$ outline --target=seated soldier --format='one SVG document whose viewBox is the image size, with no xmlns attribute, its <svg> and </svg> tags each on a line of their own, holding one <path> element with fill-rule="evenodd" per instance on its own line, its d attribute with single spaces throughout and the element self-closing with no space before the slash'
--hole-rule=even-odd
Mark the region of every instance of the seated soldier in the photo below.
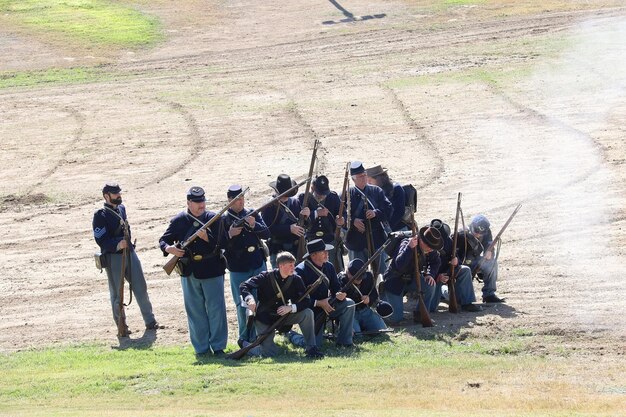
<svg viewBox="0 0 626 417">
<path fill-rule="evenodd" d="M 469 229 L 459 232 L 458 243 L 458 257 L 464 265 L 468 266 L 472 271 L 472 276 L 476 273 L 479 278 L 483 281 L 482 296 L 482 301 L 486 303 L 501 303 L 505 300 L 500 298 L 495 294 L 498 271 L 497 257 L 493 251 L 485 251 L 493 241 L 492 234 L 490 228 L 490 223 L 484 215 L 480 214 L 472 218 Z M 476 270 L 482 258 L 484 259 L 480 269 Z"/>
<path fill-rule="evenodd" d="M 323 341 L 324 326 L 319 324 L 325 322 L 327 317 L 331 319 L 338 319 L 339 323 L 336 342 L 340 346 L 352 346 L 353 338 L 354 301 L 347 297 L 346 293 L 342 291 L 333 264 L 328 261 L 328 250 L 332 249 L 332 245 L 325 244 L 322 239 L 317 239 L 307 243 L 307 253 L 303 256 L 304 261 L 296 267 L 296 273 L 301 276 L 306 285 L 310 285 L 319 278 L 320 272 L 326 276 L 323 282 L 311 293 L 310 306 L 313 310 L 317 327 L 316 340 L 316 346 L 320 348 Z M 287 334 L 291 342 L 295 345 L 302 346 L 304 340 L 301 335 L 292 331 Z"/>
<path fill-rule="evenodd" d="M 438 251 L 443 248 L 443 240 L 438 230 L 432 227 L 424 226 L 419 231 L 417 236 L 404 238 L 393 255 L 391 263 L 384 275 L 385 298 L 392 306 L 393 312 L 389 319 L 390 324 L 397 325 L 403 318 L 403 297 L 405 293 L 416 290 L 416 271 L 414 254 L 413 250 L 417 247 L 420 270 L 420 282 L 426 308 L 432 304 L 435 296 L 436 288 L 435 278 L 439 270 L 441 262 Z M 420 322 L 418 300 L 413 315 L 414 322 Z"/>
<path fill-rule="evenodd" d="M 430 225 L 439 231 L 443 239 L 443 249 L 439 251 L 441 260 L 441 265 L 436 279 L 437 285 L 435 295 L 429 308 L 430 313 L 436 311 L 440 298 L 441 300 L 442 290 L 447 293 L 447 287 L 451 266 L 455 266 L 455 292 L 457 301 L 463 311 L 474 312 L 483 311 L 480 305 L 473 304 L 476 300 L 472 283 L 471 272 L 470 268 L 464 265 L 458 265 L 458 258 L 451 255 L 452 251 L 453 241 L 450 235 L 450 227 L 438 219 L 433 219 Z"/>
<path fill-rule="evenodd" d="M 374 283 L 372 272 L 368 271 L 353 281 L 351 285 L 346 288 L 346 292 L 349 298 L 355 302 L 355 311 L 353 327 L 355 333 L 368 332 L 373 332 L 387 328 L 385 323 L 379 314 L 378 310 L 385 311 L 386 316 L 391 314 L 391 308 L 389 304 L 383 301 L 378 300 L 378 292 Z M 352 278 L 366 264 L 359 258 L 351 260 L 346 271 L 339 272 L 338 277 L 344 288 Z M 377 311 L 372 310 L 371 306 L 376 306 Z M 380 303 L 387 304 L 379 307 Z"/>
<path fill-rule="evenodd" d="M 300 300 L 307 290 L 301 278 L 294 274 L 295 266 L 295 257 L 287 251 L 277 254 L 276 260 L 278 268 L 271 271 L 265 271 L 241 283 L 240 288 L 241 295 L 250 310 L 256 314 L 254 321 L 257 335 L 264 334 L 281 316 L 290 315 L 284 323 L 288 325 L 298 324 L 302 332 L 302 346 L 305 346 L 307 357 L 318 358 L 323 356 L 316 346 L 314 328 L 314 319 L 312 310 L 308 308 L 310 303 L 308 296 Z M 274 330 L 258 347 L 252 348 L 249 354 L 253 355 L 270 357 L 278 354 L 278 348 L 274 342 Z M 246 346 L 248 342 L 240 339 L 240 347 Z M 257 300 L 253 294 L 256 290 Z"/>
</svg>

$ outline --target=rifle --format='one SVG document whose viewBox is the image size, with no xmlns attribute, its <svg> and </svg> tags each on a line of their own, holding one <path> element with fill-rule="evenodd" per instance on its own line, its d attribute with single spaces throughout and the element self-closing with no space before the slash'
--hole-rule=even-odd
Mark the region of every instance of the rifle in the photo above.
<svg viewBox="0 0 626 417">
<path fill-rule="evenodd" d="M 374 254 L 373 256 L 368 259 L 357 273 L 352 276 L 340 290 L 339 292 L 346 292 L 354 282 L 357 279 L 367 271 L 367 269 L 376 257 L 380 255 L 390 242 L 392 240 L 388 238 Z M 317 334 L 321 329 L 323 325 L 325 320 L 323 320 L 325 314 L 328 314 L 323 310 L 315 319 L 315 333 Z M 326 275 L 310 261 L 308 259 L 306 263 L 321 277 Z M 329 299 L 329 303 L 332 307 L 335 303 L 337 298 L 333 297 Z M 375 285 L 375 282 L 372 284 Z"/>
<path fill-rule="evenodd" d="M 201 231 L 207 229 L 223 215 L 232 205 L 250 189 L 247 186 L 243 191 L 234 198 L 217 214 L 206 223 L 200 227 L 197 231 L 181 244 L 179 245 L 179 249 L 184 249 L 192 243 L 198 236 Z M 174 254 L 170 260 L 162 267 L 169 276 L 176 266 L 180 258 Z"/>
<path fill-rule="evenodd" d="M 333 264 L 336 271 L 342 270 L 344 269 L 342 247 L 343 243 L 341 237 L 341 226 L 337 225 L 335 229 L 335 232 L 333 245 L 335 249 L 335 259 L 333 259 Z M 346 204 L 346 201 L 349 197 L 349 179 L 350 163 L 347 163 L 345 173 L 343 186 L 342 191 L 342 196 L 338 213 L 338 216 L 343 216 L 343 212 Z M 341 257 L 342 262 L 338 261 Z"/>
<path fill-rule="evenodd" d="M 366 236 L 368 253 L 368 257 L 371 257 L 374 245 L 373 240 L 371 220 L 366 218 L 365 226 L 366 230 L 365 232 Z M 379 262 L 375 259 L 372 263 L 372 270 L 374 277 L 375 283 L 378 278 L 379 270 Z M 368 200 L 369 199 L 365 198 L 364 207 L 366 213 L 369 209 L 369 205 Z"/>
<path fill-rule="evenodd" d="M 258 335 L 255 341 L 244 347 L 235 352 L 231 353 L 226 356 L 227 359 L 233 359 L 238 360 L 244 357 L 250 350 L 259 345 L 271 335 L 273 334 L 275 330 L 283 325 L 290 313 L 281 317 L 264 332 Z M 322 275 L 318 279 L 308 286 L 305 292 L 296 302 L 296 303 L 300 302 L 306 298 L 313 291 L 318 287 L 322 280 Z"/>
<path fill-rule="evenodd" d="M 117 325 L 118 333 L 118 337 L 126 337 L 129 335 L 126 321 L 124 305 L 124 282 L 126 274 L 126 260 L 127 260 L 130 248 L 130 240 L 127 220 L 124 220 L 123 228 L 124 232 L 124 241 L 128 244 L 122 251 L 121 269 L 119 290 L 118 294 L 119 298 L 118 311 L 118 320 Z M 130 261 L 128 266 L 130 267 Z"/>
<path fill-rule="evenodd" d="M 428 309 L 426 308 L 422 289 L 421 284 L 421 276 L 419 264 L 418 245 L 419 247 L 419 237 L 418 239 L 418 243 L 413 249 L 414 260 L 415 266 L 415 273 L 418 295 L 419 311 L 422 327 L 433 327 L 433 324 L 428 312 Z M 412 222 L 412 235 L 413 237 L 417 236 L 417 224 L 413 215 Z"/>
<path fill-rule="evenodd" d="M 314 144 L 306 186 L 305 192 L 304 194 L 302 208 L 308 207 L 308 201 L 310 194 L 310 189 L 311 179 L 313 175 L 314 165 L 315 167 L 317 149 L 319 144 L 319 140 L 315 138 Z M 297 259 L 300 261 L 306 252 L 306 242 L 304 234 L 303 236 L 299 237 L 298 244 Z M 305 223 L 305 218 L 300 212 L 299 219 L 297 225 L 303 228 Z"/>
<path fill-rule="evenodd" d="M 506 229 L 514 217 L 521 208 L 522 204 L 519 204 L 507 220 L 501 229 L 491 243 L 483 253 L 487 254 L 486 253 L 493 250 L 498 241 L 500 240 L 503 233 Z M 479 269 L 480 269 L 485 261 L 484 255 L 478 263 L 476 267 L 472 272 L 472 278 L 474 278 Z"/>
<path fill-rule="evenodd" d="M 232 227 L 241 227 L 245 223 L 245 218 L 249 217 L 254 216 L 259 213 L 267 207 L 272 204 L 279 200 L 286 195 L 295 189 L 301 186 L 311 178 L 306 179 L 290 188 L 282 193 L 272 198 L 272 199 L 250 213 L 241 218 L 240 218 L 233 223 Z M 240 197 L 235 197 L 236 199 Z"/>
<path fill-rule="evenodd" d="M 455 266 L 450 264 L 450 276 L 448 284 L 449 298 L 449 312 L 457 314 L 459 312 L 459 308 L 456 297 L 455 280 Z M 455 219 L 454 234 L 452 250 L 451 255 L 452 259 L 456 257 L 456 253 L 458 237 L 458 228 L 459 218 L 461 206 L 461 197 L 462 195 L 459 191 L 458 195 Z"/>
</svg>

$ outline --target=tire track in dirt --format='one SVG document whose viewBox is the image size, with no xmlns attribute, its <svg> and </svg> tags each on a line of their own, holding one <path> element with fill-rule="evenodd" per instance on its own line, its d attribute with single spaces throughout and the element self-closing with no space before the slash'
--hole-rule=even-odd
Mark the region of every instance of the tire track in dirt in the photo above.
<svg viewBox="0 0 626 417">
<path fill-rule="evenodd" d="M 396 109 L 401 113 L 406 124 L 415 137 L 415 141 L 424 145 L 426 150 L 431 149 L 435 164 L 429 175 L 422 179 L 422 181 L 413 183 L 416 188 L 420 190 L 426 189 L 433 185 L 438 180 L 442 177 L 445 171 L 445 162 L 438 147 L 435 142 L 424 133 L 424 127 L 419 125 L 411 115 L 408 109 L 402 100 L 401 100 L 393 89 L 379 83 L 379 87 L 388 95 Z"/>
<path fill-rule="evenodd" d="M 314 143 L 315 140 L 320 140 L 316 155 L 316 160 L 314 174 L 319 173 L 325 173 L 327 164 L 326 152 L 323 147 L 323 143 L 321 140 L 320 136 L 305 119 L 295 99 L 291 98 L 287 106 L 287 113 L 293 118 L 304 133 L 309 143 Z M 304 181 L 306 174 L 300 179 Z M 310 157 L 308 162 L 310 163 Z"/>
<path fill-rule="evenodd" d="M 156 98 L 155 101 L 165 104 L 176 113 L 182 117 L 189 129 L 190 143 L 191 148 L 190 153 L 181 163 L 152 180 L 136 188 L 142 189 L 151 185 L 155 185 L 179 172 L 192 162 L 197 159 L 203 150 L 203 142 L 196 118 L 182 104 L 173 101 Z"/>
<path fill-rule="evenodd" d="M 598 172 L 602 166 L 609 163 L 607 159 L 605 150 L 602 145 L 595 141 L 591 135 L 565 123 L 553 116 L 544 114 L 514 99 L 495 86 L 489 84 L 489 88 L 492 93 L 502 99 L 511 106 L 532 119 L 539 124 L 556 127 L 568 133 L 576 139 L 590 145 L 596 150 L 601 161 L 579 174 L 574 176 L 563 184 L 558 186 L 558 188 L 529 194 L 520 201 L 490 208 L 490 212 L 509 211 L 514 208 L 519 204 L 528 203 L 549 196 L 562 193 L 569 188 L 582 183 Z"/>
</svg>

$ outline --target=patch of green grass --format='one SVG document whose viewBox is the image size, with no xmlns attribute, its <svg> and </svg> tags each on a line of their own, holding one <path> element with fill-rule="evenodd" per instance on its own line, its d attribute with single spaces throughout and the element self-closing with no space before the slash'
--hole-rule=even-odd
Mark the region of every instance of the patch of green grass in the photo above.
<svg viewBox="0 0 626 417">
<path fill-rule="evenodd" d="M 6 22 L 17 27 L 21 27 L 57 41 L 64 41 L 80 44 L 87 47 L 94 46 L 100 47 L 107 46 L 133 48 L 151 45 L 158 41 L 162 38 L 159 20 L 117 2 L 104 0 L 0 0 L 0 17 Z"/>
<path fill-rule="evenodd" d="M 545 373 L 563 375 L 562 364 L 527 355 L 517 355 L 526 349 L 518 338 L 459 343 L 451 339 L 421 340 L 419 334 L 406 331 L 384 339 L 362 342 L 352 349 L 338 348 L 326 343 L 326 358 L 315 361 L 305 359 L 301 350 L 283 344 L 284 354 L 273 359 L 248 358 L 238 362 L 211 356 L 197 359 L 190 347 L 144 347 L 122 350 L 96 345 L 51 348 L 0 355 L 0 414 L 24 416 L 45 415 L 109 415 L 245 415 L 264 416 L 293 415 L 312 416 L 321 411 L 328 416 L 450 415 L 452 411 L 475 410 L 463 415 L 479 415 L 485 404 L 493 414 L 517 416 L 534 415 L 591 415 L 597 404 L 584 396 L 601 394 L 585 390 L 586 386 L 561 380 L 545 380 Z M 602 404 L 605 416 L 619 407 L 619 397 Z M 582 395 L 581 401 L 573 400 L 565 406 L 559 399 L 564 390 L 571 396 Z M 533 398 L 539 383 L 541 398 Z M 512 400 L 509 393 L 512 389 L 517 393 Z"/>
<path fill-rule="evenodd" d="M 108 74 L 97 68 L 74 67 L 76 68 L 61 68 L 44 70 L 30 71 L 0 72 L 0 89 L 15 87 L 25 87 L 43 84 L 62 84 L 85 83 L 107 80 L 113 78 L 112 74 Z"/>
</svg>

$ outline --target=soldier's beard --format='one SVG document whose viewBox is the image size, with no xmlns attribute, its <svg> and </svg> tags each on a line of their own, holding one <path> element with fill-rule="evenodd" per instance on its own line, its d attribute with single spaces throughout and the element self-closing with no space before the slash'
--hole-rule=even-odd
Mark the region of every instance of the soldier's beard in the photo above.
<svg viewBox="0 0 626 417">
<path fill-rule="evenodd" d="M 122 202 L 122 197 L 119 197 L 115 199 L 111 199 L 111 203 L 117 205 L 121 204 Z"/>
</svg>

